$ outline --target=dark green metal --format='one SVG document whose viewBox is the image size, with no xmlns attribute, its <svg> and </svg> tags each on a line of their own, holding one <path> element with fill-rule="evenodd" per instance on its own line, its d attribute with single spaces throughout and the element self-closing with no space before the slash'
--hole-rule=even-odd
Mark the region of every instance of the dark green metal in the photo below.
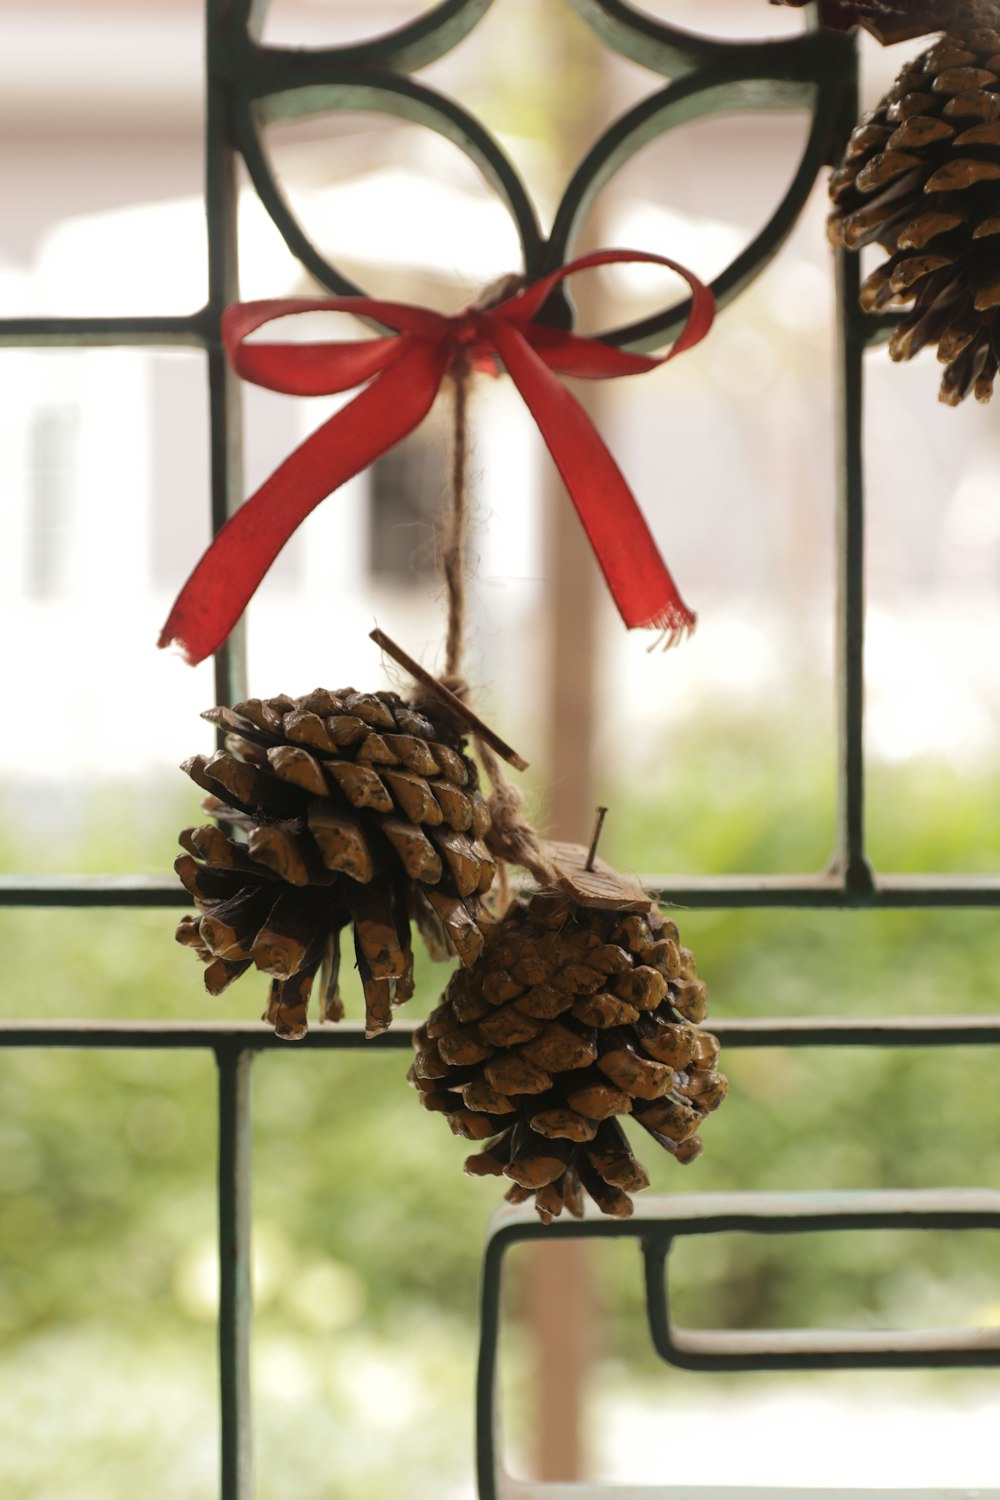
<svg viewBox="0 0 1000 1500">
<path fill-rule="evenodd" d="M 227 1055 L 239 1051 L 284 1053 L 319 1050 L 410 1051 L 417 1022 L 396 1020 L 391 1031 L 374 1038 L 366 1038 L 362 1023 L 343 1022 L 333 1026 L 314 1026 L 302 1040 L 292 1044 L 276 1037 L 271 1027 L 253 1022 L 0 1020 L 0 1049 L 43 1048 L 138 1050 L 187 1050 L 205 1048 Z M 797 1048 L 854 1046 L 888 1048 L 931 1048 L 1000 1045 L 1000 1016 L 953 1016 L 897 1017 L 866 1019 L 814 1018 L 713 1018 L 712 1029 L 727 1049 L 790 1047 Z"/>
<path fill-rule="evenodd" d="M 238 11 L 242 8 L 237 0 L 207 0 L 206 57 L 206 210 L 208 218 L 208 301 L 206 312 L 213 335 L 207 347 L 209 403 L 211 521 L 214 534 L 243 502 L 242 385 L 230 368 L 221 342 L 220 321 L 223 309 L 239 295 L 238 208 L 237 158 L 230 130 L 231 102 L 215 62 L 220 50 L 233 35 Z M 244 616 L 234 627 L 214 660 L 216 703 L 231 704 L 247 697 L 246 622 Z"/>
<path fill-rule="evenodd" d="M 840 874 L 823 873 L 814 875 L 666 876 L 644 876 L 645 888 L 664 906 L 695 909 L 787 908 L 891 910 L 917 908 L 992 908 L 1000 905 L 1000 876 L 918 874 L 874 875 L 874 885 L 848 885 Z M 51 876 L 0 875 L 0 906 L 47 907 L 123 906 L 133 908 L 186 907 L 191 905 L 188 893 L 171 877 L 73 875 Z"/>
<path fill-rule="evenodd" d="M 0 319 L 0 347 L 194 346 L 203 347 L 211 340 L 213 331 L 208 309 L 182 316 L 118 317 L 52 317 L 14 318 Z"/>
<path fill-rule="evenodd" d="M 660 92 L 641 102 L 604 132 L 576 171 L 559 205 L 547 254 L 546 269 L 554 268 L 568 259 L 578 234 L 597 195 L 618 170 L 644 146 L 682 124 L 721 113 L 752 110 L 808 110 L 812 127 L 793 181 L 775 211 L 751 244 L 711 283 L 720 309 L 733 302 L 776 256 L 799 217 L 823 164 L 830 160 L 845 85 L 853 78 L 854 54 L 849 42 L 808 34 L 792 42 L 762 44 L 740 51 L 719 45 L 711 66 L 686 74 Z M 657 349 L 678 333 L 691 307 L 687 300 L 672 309 L 603 335 L 609 342 L 635 350 Z"/>
<path fill-rule="evenodd" d="M 864 363 L 865 337 L 858 308 L 859 268 L 858 257 L 839 250 L 835 254 L 838 313 L 838 448 L 837 552 L 838 564 L 837 635 L 838 737 L 838 825 L 833 867 L 850 891 L 866 897 L 874 888 L 874 876 L 865 852 L 864 784 L 865 780 L 864 724 L 865 540 L 863 429 Z"/>
<path fill-rule="evenodd" d="M 984 1190 L 941 1191 L 880 1193 L 773 1193 L 682 1194 L 639 1200 L 633 1218 L 621 1220 L 596 1215 L 541 1224 L 530 1208 L 500 1209 L 488 1229 L 481 1279 L 480 1344 L 477 1372 L 477 1479 L 480 1500 L 498 1500 L 517 1491 L 502 1470 L 497 1447 L 501 1424 L 498 1377 L 504 1259 L 514 1245 L 537 1241 L 635 1239 L 642 1250 L 648 1324 L 654 1349 L 666 1363 L 676 1368 L 714 1371 L 1000 1367 L 1000 1330 L 993 1328 L 886 1333 L 880 1330 L 790 1330 L 773 1333 L 684 1330 L 671 1323 L 666 1273 L 669 1251 L 677 1238 L 737 1231 L 770 1234 L 896 1229 L 953 1233 L 985 1229 L 1000 1230 L 1000 1193 Z M 649 1489 L 635 1492 L 650 1496 L 678 1491 Z M 697 1488 L 687 1494 L 710 1496 L 714 1491 Z M 600 1494 L 626 1494 L 611 1487 Z M 752 1495 L 754 1491 L 736 1490 L 728 1494 Z M 581 1486 L 580 1495 L 597 1492 Z"/>
<path fill-rule="evenodd" d="M 686 31 L 659 21 L 620 0 L 570 0 L 573 9 L 584 19 L 607 46 L 641 66 L 669 77 L 696 67 L 729 57 L 736 50 L 749 55 L 772 44 L 756 42 L 734 45 Z"/>
<path fill-rule="evenodd" d="M 409 23 L 369 41 L 343 46 L 310 50 L 304 56 L 329 58 L 341 66 L 358 70 L 372 65 L 392 68 L 401 72 L 413 72 L 432 63 L 458 45 L 480 21 L 494 0 L 443 0 L 439 4 Z M 240 27 L 252 41 L 260 40 L 269 0 L 242 0 L 237 7 Z M 284 57 L 291 49 L 274 49 L 275 56 Z M 262 48 L 267 56 L 270 49 Z"/>
<path fill-rule="evenodd" d="M 252 1161 L 251 1077 L 253 1052 L 235 1040 L 232 1045 L 221 1042 L 215 1048 L 218 1071 L 218 1120 L 219 1346 L 221 1440 L 221 1500 L 251 1500 L 253 1492 L 250 1390 Z"/>
<path fill-rule="evenodd" d="M 275 119 L 296 118 L 333 110 L 375 111 L 418 123 L 449 140 L 469 158 L 507 206 L 520 241 L 523 266 L 533 276 L 542 268 L 542 241 L 535 210 L 517 172 L 496 140 L 469 114 L 450 99 L 408 77 L 376 69 L 354 72 L 319 55 L 290 54 L 282 71 L 271 66 L 266 87 L 254 68 L 233 102 L 236 137 L 255 188 L 290 249 L 323 286 L 339 295 L 357 295 L 362 290 L 327 260 L 302 229 L 281 188 L 264 141 L 266 124 Z"/>
</svg>

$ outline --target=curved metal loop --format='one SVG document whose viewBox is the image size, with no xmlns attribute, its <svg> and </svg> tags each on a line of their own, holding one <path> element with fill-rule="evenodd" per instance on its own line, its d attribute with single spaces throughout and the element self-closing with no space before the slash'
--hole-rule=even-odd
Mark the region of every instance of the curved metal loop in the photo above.
<svg viewBox="0 0 1000 1500">
<path fill-rule="evenodd" d="M 299 118 L 329 111 L 358 110 L 388 114 L 427 127 L 457 146 L 471 161 L 504 202 L 512 218 L 521 247 L 524 276 L 532 279 L 541 273 L 545 248 L 532 204 L 516 170 L 492 135 L 474 118 L 453 101 L 410 78 L 383 70 L 332 69 L 326 56 L 297 56 L 296 86 L 275 92 L 259 78 L 234 103 L 234 133 L 254 186 L 290 250 L 325 287 L 339 295 L 364 294 L 321 253 L 301 227 L 283 191 L 265 145 L 263 127 L 277 119 Z"/>
<path fill-rule="evenodd" d="M 763 229 L 715 280 L 712 288 L 721 307 L 738 296 L 775 256 L 798 218 L 836 133 L 845 77 L 854 63 L 851 40 L 814 31 L 790 39 L 743 46 L 682 33 L 641 16 L 622 0 L 571 0 L 586 19 L 611 26 L 617 40 L 656 33 L 664 65 L 668 44 L 687 71 L 625 114 L 600 137 L 573 176 L 560 205 L 548 244 L 543 240 L 533 204 L 515 167 L 490 133 L 456 102 L 399 71 L 356 64 L 357 48 L 308 52 L 256 47 L 245 35 L 230 60 L 234 133 L 259 196 L 291 251 L 324 287 L 341 296 L 364 292 L 321 252 L 303 229 L 279 182 L 263 136 L 268 123 L 330 111 L 363 110 L 392 115 L 432 130 L 462 150 L 501 198 L 513 220 L 521 248 L 523 274 L 530 280 L 567 262 L 593 200 L 614 174 L 646 144 L 680 124 L 732 109 L 804 109 L 812 114 L 812 127 L 798 168 L 788 191 Z M 637 351 L 663 347 L 682 327 L 691 306 L 685 301 L 642 320 L 599 335 L 614 345 Z M 571 326 L 573 309 L 561 295 L 552 298 L 545 311 L 551 321 Z M 470 9 L 452 6 L 449 19 L 469 21 Z M 443 6 L 422 19 L 442 19 Z M 490 1 L 475 0 L 481 16 Z"/>
<path fill-rule="evenodd" d="M 689 32 L 660 21 L 637 10 L 625 0 L 570 0 L 571 6 L 606 45 L 639 65 L 671 78 L 695 67 L 722 61 L 737 48 L 745 57 L 759 50 L 787 44 L 796 45 L 799 39 L 750 41 L 716 39 Z"/>
<path fill-rule="evenodd" d="M 344 65 L 384 67 L 409 72 L 425 67 L 450 51 L 472 31 L 492 4 L 494 0 L 442 0 L 432 10 L 385 34 L 355 44 L 319 49 L 310 54 Z M 260 38 L 271 0 L 240 0 L 238 23 L 249 36 Z"/>
<path fill-rule="evenodd" d="M 811 112 L 812 123 L 803 154 L 790 187 L 763 229 L 711 284 L 720 308 L 735 299 L 776 256 L 799 216 L 825 160 L 839 114 L 843 78 L 853 61 L 852 43 L 811 36 L 796 42 L 793 50 L 782 44 L 768 47 L 749 69 L 732 61 L 684 75 L 622 116 L 595 144 L 574 175 L 560 205 L 548 247 L 546 271 L 566 262 L 594 199 L 615 173 L 646 144 L 680 125 L 728 110 L 801 109 Z M 598 335 L 614 345 L 641 352 L 662 346 L 681 329 L 691 307 L 687 300 L 661 313 Z"/>
</svg>

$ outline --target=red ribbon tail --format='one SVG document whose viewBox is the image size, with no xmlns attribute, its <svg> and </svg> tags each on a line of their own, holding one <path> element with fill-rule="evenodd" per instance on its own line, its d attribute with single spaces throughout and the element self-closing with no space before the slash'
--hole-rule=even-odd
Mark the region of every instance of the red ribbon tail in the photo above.
<svg viewBox="0 0 1000 1500">
<path fill-rule="evenodd" d="M 659 629 L 664 647 L 676 644 L 695 627 L 696 617 L 682 599 L 632 493 L 613 458 L 584 409 L 554 375 L 513 325 L 497 318 L 491 332 L 506 369 L 533 416 L 573 502 L 622 619 L 627 627 Z"/>
<path fill-rule="evenodd" d="M 298 447 L 221 528 L 179 593 L 158 640 L 161 648 L 176 642 L 192 666 L 217 651 L 245 609 L 261 580 L 292 533 L 321 501 L 415 429 L 430 410 L 451 357 L 446 341 L 413 340 L 393 364 Z"/>
</svg>

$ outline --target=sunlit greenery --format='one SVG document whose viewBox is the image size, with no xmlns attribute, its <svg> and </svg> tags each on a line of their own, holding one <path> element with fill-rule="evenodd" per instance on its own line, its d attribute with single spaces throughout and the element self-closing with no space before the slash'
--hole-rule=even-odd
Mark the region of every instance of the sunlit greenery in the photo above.
<svg viewBox="0 0 1000 1500">
<path fill-rule="evenodd" d="M 0 1397 L 22 1439 L 0 1445 L 0 1489 L 14 1500 L 36 1500 L 42 1469 L 62 1496 L 102 1500 L 152 1486 L 160 1497 L 207 1497 L 215 1493 L 214 1234 L 215 1109 L 211 1055 L 185 1052 L 0 1052 L 4 1093 L 0 1122 Z M 277 1500 L 325 1495 L 334 1461 L 345 1497 L 375 1494 L 405 1464 L 408 1497 L 445 1493 L 468 1473 L 479 1249 L 498 1186 L 462 1177 L 463 1145 L 420 1109 L 405 1082 L 406 1053 L 305 1053 L 290 1046 L 255 1063 L 256 1367 L 263 1492 Z M 683 1172 L 644 1145 L 656 1191 L 986 1185 L 1000 1125 L 1000 1096 L 990 1080 L 990 1054 L 943 1045 L 919 1051 L 731 1051 L 731 1097 L 705 1130 L 706 1155 Z M 682 934 L 697 951 L 718 1015 L 1000 1013 L 992 912 L 703 912 L 680 914 Z M 743 1326 L 997 1321 L 1000 1298 L 986 1236 L 954 1237 L 925 1251 L 909 1236 L 848 1236 L 774 1240 L 730 1236 L 677 1259 L 678 1312 L 694 1323 Z M 8 910 L 0 914 L 6 1017 L 256 1017 L 264 981 L 249 975 L 215 1003 L 203 996 L 196 960 L 170 940 L 176 911 Z M 893 772 L 894 799 L 880 813 L 887 848 L 898 824 L 901 867 L 960 868 L 974 839 L 984 861 L 996 852 L 985 817 L 993 777 L 973 774 L 937 797 L 935 776 L 919 765 Z M 802 784 L 795 818 L 775 820 L 757 748 L 738 768 L 717 768 L 729 816 L 714 823 L 711 869 L 781 868 L 828 837 L 830 799 Z M 615 788 L 608 852 L 637 869 L 661 868 L 667 828 L 673 869 L 683 869 L 697 847 L 696 787 L 715 771 L 710 747 L 674 758 L 671 787 Z M 175 827 L 192 814 L 119 787 L 113 826 L 106 796 L 49 850 L 51 868 L 124 869 L 171 845 Z M 605 1345 L 625 1367 L 645 1365 L 638 1262 L 600 1289 L 610 1322 Z M 39 862 L 10 816 L 4 862 Z M 428 1010 L 443 976 L 424 962 L 414 1014 Z"/>
</svg>

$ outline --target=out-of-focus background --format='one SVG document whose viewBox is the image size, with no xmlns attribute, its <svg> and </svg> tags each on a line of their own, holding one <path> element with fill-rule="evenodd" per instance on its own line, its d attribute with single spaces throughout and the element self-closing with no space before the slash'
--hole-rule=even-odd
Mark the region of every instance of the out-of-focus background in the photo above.
<svg viewBox="0 0 1000 1500">
<path fill-rule="evenodd" d="M 594 647 L 553 659 L 552 574 L 568 507 L 530 422 L 508 384 L 483 382 L 475 397 L 476 552 L 470 673 L 492 718 L 531 762 L 538 817 L 582 777 L 610 813 L 603 852 L 632 870 L 696 873 L 819 870 L 831 854 L 834 786 L 832 292 L 821 183 L 786 248 L 698 349 L 659 373 L 601 388 L 598 418 L 701 625 L 681 651 L 648 655 L 580 564 Z M 154 651 L 159 623 L 208 536 L 206 380 L 199 352 L 132 349 L 6 350 L 0 360 L 0 597 L 6 732 L 0 740 L 0 856 L 7 871 L 164 872 L 198 799 L 175 766 L 210 743 L 211 674 Z M 0 1053 L 0 1490 L 12 1500 L 106 1500 L 140 1491 L 193 1500 L 215 1494 L 213 1093 L 209 1059 L 170 1055 Z M 471 1496 L 472 1381 L 478 1251 L 497 1186 L 462 1179 L 462 1149 L 404 1086 L 405 1057 L 294 1053 L 256 1064 L 256 1366 L 259 1492 L 268 1498 Z M 199 0 L 41 0 L 0 10 L 0 316 L 190 312 L 204 301 L 202 10 Z M 938 407 L 933 359 L 902 368 L 869 354 L 869 850 L 883 871 L 995 871 L 1000 857 L 996 819 L 1000 517 L 996 412 Z M 1000 1483 L 985 1377 L 693 1377 L 665 1371 L 648 1353 L 635 1251 L 610 1245 L 590 1255 L 578 1310 L 588 1371 L 581 1439 L 586 1472 L 643 1482 L 982 1486 Z M 993 1178 L 1000 1110 L 986 1055 L 755 1051 L 728 1058 L 732 1091 L 692 1169 L 651 1161 L 655 1190 L 987 1185 Z M 447 461 L 443 409 L 411 440 L 317 511 L 287 548 L 248 612 L 253 692 L 385 684 L 368 632 L 375 620 L 433 667 L 440 665 L 443 609 L 433 556 Z M 460 153 L 415 124 L 344 113 L 270 128 L 270 146 L 295 212 L 319 245 L 368 291 L 454 309 L 518 260 L 505 212 Z M 992 913 L 707 912 L 684 915 L 681 925 L 724 1016 L 997 1012 L 1000 1004 Z M 731 1326 L 1000 1324 L 1000 1286 L 985 1234 L 950 1241 L 883 1234 L 748 1243 L 732 1235 L 680 1258 L 680 1320 Z M 611 120 L 663 81 L 606 51 L 566 4 L 499 0 L 465 42 L 421 75 L 474 110 L 514 158 L 549 223 L 573 163 Z M 768 112 L 702 121 L 648 146 L 601 194 L 584 243 L 651 248 L 714 276 L 767 219 L 789 183 L 807 132 L 804 116 Z M 4 1016 L 255 1017 L 262 1001 L 252 976 L 211 1002 L 165 911 L 0 911 Z M 265 37 L 315 47 L 384 32 L 429 7 L 391 0 L 274 0 Z M 534 1276 L 513 1276 L 507 1375 L 512 1466 L 531 1473 L 538 1452 Z M 242 295 L 278 297 L 314 289 L 247 186 L 240 205 Z M 248 492 L 332 406 L 245 391 Z M 647 0 L 650 14 L 723 37 L 797 32 L 804 15 L 751 0 Z M 606 275 L 595 327 L 630 321 L 665 300 L 662 278 L 646 271 Z M 915 43 L 883 51 L 865 41 L 865 95 L 874 102 Z M 565 725 L 580 676 L 593 678 L 595 714 Z M 429 1008 L 445 978 L 424 963 L 415 1014 Z"/>
</svg>

